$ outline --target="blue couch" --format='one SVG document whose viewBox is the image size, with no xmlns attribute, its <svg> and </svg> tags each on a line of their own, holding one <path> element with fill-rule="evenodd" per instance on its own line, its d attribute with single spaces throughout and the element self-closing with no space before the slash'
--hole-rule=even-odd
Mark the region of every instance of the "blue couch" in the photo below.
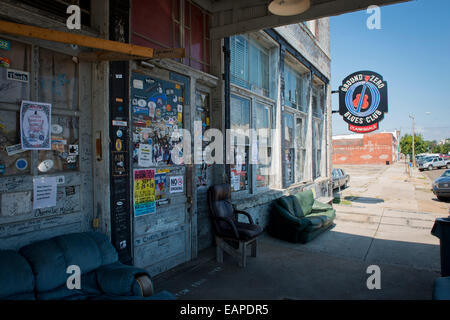
<svg viewBox="0 0 450 320">
<path fill-rule="evenodd" d="M 450 277 L 442 277 L 435 279 L 433 289 L 433 300 L 450 300 Z"/>
<path fill-rule="evenodd" d="M 117 252 L 105 235 L 94 232 L 84 232 L 64 235 L 41 241 L 36 242 L 21 248 L 18 252 L 10 250 L 0 250 L 0 300 L 58 300 L 62 299 L 77 300 L 174 300 L 175 298 L 171 293 L 164 291 L 154 295 L 150 274 L 144 269 L 126 265 L 119 262 Z M 69 289 L 66 283 L 71 274 L 66 272 L 69 265 L 77 265 L 81 271 L 81 289 Z"/>
</svg>

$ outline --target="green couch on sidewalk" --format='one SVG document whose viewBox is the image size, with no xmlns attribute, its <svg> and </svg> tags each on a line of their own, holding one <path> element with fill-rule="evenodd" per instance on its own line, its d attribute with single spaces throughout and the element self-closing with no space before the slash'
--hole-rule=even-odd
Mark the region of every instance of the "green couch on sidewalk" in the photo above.
<svg viewBox="0 0 450 320">
<path fill-rule="evenodd" d="M 289 196 L 284 196 L 275 200 L 272 206 L 268 228 L 269 234 L 280 239 L 296 243 L 307 243 L 332 226 L 334 220 L 336 216 L 335 210 L 328 204 L 322 203 L 314 199 L 313 190 L 308 190 Z"/>
</svg>

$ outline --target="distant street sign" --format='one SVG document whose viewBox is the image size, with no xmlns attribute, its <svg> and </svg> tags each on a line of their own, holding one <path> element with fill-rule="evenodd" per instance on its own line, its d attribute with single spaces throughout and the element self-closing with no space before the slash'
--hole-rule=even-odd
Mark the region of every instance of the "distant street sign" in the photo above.
<svg viewBox="0 0 450 320">
<path fill-rule="evenodd" d="M 378 124 L 384 117 L 384 113 L 388 113 L 387 86 L 387 82 L 383 81 L 382 76 L 372 71 L 358 71 L 346 77 L 339 88 L 339 113 L 349 125 L 349 130 L 358 133 L 365 133 L 374 131 L 378 129 Z"/>
</svg>

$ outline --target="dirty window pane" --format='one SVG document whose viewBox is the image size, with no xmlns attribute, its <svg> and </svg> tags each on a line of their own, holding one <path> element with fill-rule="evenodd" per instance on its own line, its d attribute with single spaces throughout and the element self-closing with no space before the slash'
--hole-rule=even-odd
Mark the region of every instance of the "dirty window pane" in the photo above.
<svg viewBox="0 0 450 320">
<path fill-rule="evenodd" d="M 258 162 L 256 166 L 256 187 L 265 187 L 269 186 L 270 182 L 270 175 L 271 155 L 272 151 L 271 144 L 271 130 L 272 126 L 271 121 L 271 108 L 268 106 L 258 103 L 256 105 L 256 129 L 258 133 L 258 152 Z"/>
<path fill-rule="evenodd" d="M 317 120 L 313 122 L 313 177 L 314 179 L 321 176 L 321 146 L 322 142 L 323 122 L 321 121 L 317 121 Z"/>
<path fill-rule="evenodd" d="M 249 142 L 248 131 L 244 138 L 241 135 L 239 139 L 237 135 L 234 138 L 234 164 L 231 164 L 231 186 L 233 191 L 248 190 L 248 176 L 249 154 Z M 230 112 L 231 116 L 231 129 L 238 130 L 247 130 L 250 128 L 250 101 L 246 99 L 235 96 L 231 96 L 231 108 Z M 241 132 L 245 135 L 245 131 Z"/>
<path fill-rule="evenodd" d="M 52 108 L 75 110 L 78 110 L 78 69 L 77 64 L 73 62 L 71 56 L 40 48 L 39 53 L 39 101 L 48 103 L 52 103 Z"/>
<path fill-rule="evenodd" d="M 40 174 L 44 174 L 65 171 L 74 171 L 78 170 L 79 164 L 79 122 L 77 117 L 52 115 L 52 150 L 41 150 L 38 154 L 38 170 Z"/>
<path fill-rule="evenodd" d="M 285 183 L 289 184 L 294 182 L 294 172 L 295 156 L 294 133 L 294 115 L 290 114 L 284 114 L 284 145 L 285 169 L 284 167 Z"/>
<path fill-rule="evenodd" d="M 285 103 L 286 105 L 300 110 L 305 112 L 304 102 L 302 98 L 303 90 L 303 79 L 301 75 L 287 64 L 285 64 L 284 76 L 285 84 L 284 94 L 285 96 Z"/>
<path fill-rule="evenodd" d="M 324 109 L 322 96 L 322 92 L 320 87 L 315 87 L 313 88 L 312 105 L 313 111 L 313 115 L 321 119 L 323 119 L 324 115 Z"/>
<path fill-rule="evenodd" d="M 31 151 L 22 151 L 20 144 L 21 144 L 20 137 L 19 112 L 1 110 L 0 115 L 0 177 L 5 175 L 24 174 L 30 174 L 30 159 Z M 16 146 L 13 149 L 12 146 Z"/>
<path fill-rule="evenodd" d="M 306 124 L 306 119 L 302 117 L 296 117 L 296 145 L 297 151 L 296 149 L 295 180 L 297 182 L 301 182 L 303 179 L 303 175 L 305 164 L 306 149 L 305 148 Z"/>
<path fill-rule="evenodd" d="M 305 146 L 306 126 L 306 119 L 302 117 L 297 117 L 296 120 L 296 144 L 297 148 L 304 148 Z"/>
<path fill-rule="evenodd" d="M 293 148 L 294 146 L 294 116 L 291 114 L 284 114 L 284 130 L 285 128 L 284 135 L 284 140 L 285 140 L 284 144 L 285 148 Z"/>
<path fill-rule="evenodd" d="M 9 47 L 9 50 L 3 49 L 0 50 L 0 104 L 5 103 L 15 104 L 19 107 L 22 100 L 29 100 L 31 82 L 30 77 L 31 46 L 22 43 L 17 41 L 0 38 L 2 47 Z M 11 80 L 7 78 L 7 70 L 12 71 L 15 79 Z M 28 79 L 25 81 L 26 74 L 24 72 L 28 73 Z"/>
</svg>

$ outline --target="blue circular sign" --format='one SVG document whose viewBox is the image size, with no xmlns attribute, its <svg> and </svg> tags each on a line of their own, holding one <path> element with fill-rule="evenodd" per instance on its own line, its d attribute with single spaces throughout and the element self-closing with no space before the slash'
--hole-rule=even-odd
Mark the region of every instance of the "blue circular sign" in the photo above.
<svg viewBox="0 0 450 320">
<path fill-rule="evenodd" d="M 16 167 L 17 169 L 22 171 L 26 169 L 28 167 L 28 163 L 26 159 L 21 158 L 16 161 Z"/>
</svg>

